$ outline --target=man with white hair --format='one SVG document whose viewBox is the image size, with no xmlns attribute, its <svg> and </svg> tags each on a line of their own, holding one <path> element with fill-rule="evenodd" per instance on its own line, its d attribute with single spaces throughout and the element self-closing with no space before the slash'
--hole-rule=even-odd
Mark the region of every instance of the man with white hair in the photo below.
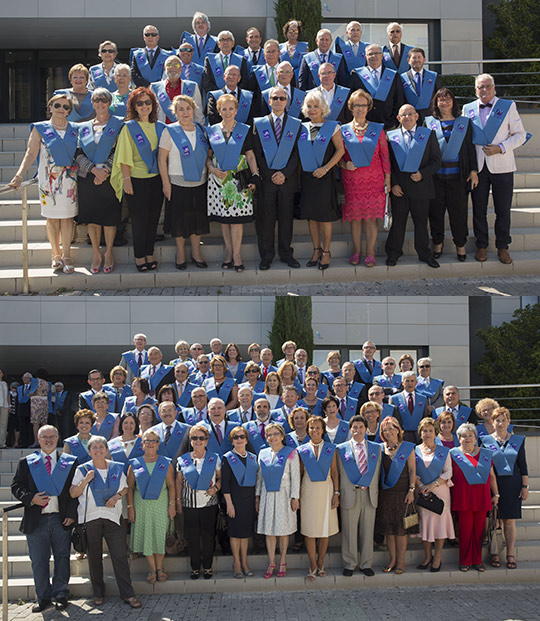
<svg viewBox="0 0 540 621">
<path fill-rule="evenodd" d="M 254 93 L 255 105 L 258 111 L 261 106 L 262 92 L 271 88 L 278 84 L 277 69 L 280 62 L 280 51 L 279 42 L 274 39 L 269 39 L 264 44 L 264 50 L 265 64 L 254 66 L 249 80 L 247 88 Z"/>
<path fill-rule="evenodd" d="M 127 378 L 126 383 L 130 384 L 133 378 L 139 376 L 140 368 L 148 363 L 148 355 L 145 349 L 147 342 L 147 338 L 145 334 L 139 333 L 133 336 L 134 350 L 127 351 L 122 354 L 119 365 L 126 369 L 127 373 Z"/>
<path fill-rule="evenodd" d="M 207 15 L 198 11 L 193 15 L 192 24 L 193 33 L 183 32 L 181 36 L 180 43 L 188 42 L 192 45 L 194 52 L 194 59 L 197 64 L 204 65 L 205 57 L 210 53 L 218 52 L 217 37 L 209 34 L 211 26 L 210 20 Z"/>
<path fill-rule="evenodd" d="M 150 384 L 150 396 L 158 395 L 160 390 L 163 386 L 174 382 L 174 367 L 162 364 L 163 355 L 161 351 L 158 347 L 151 347 L 148 352 L 148 357 L 149 363 L 141 368 L 140 373 L 140 377 L 147 379 Z"/>
<path fill-rule="evenodd" d="M 417 381 L 416 374 L 412 371 L 407 371 L 402 374 L 403 391 L 393 395 L 388 399 L 391 405 L 397 406 L 398 411 L 396 417 L 400 423 L 404 431 L 404 440 L 418 443 L 419 439 L 417 431 L 420 420 L 426 417 L 430 417 L 430 411 L 427 397 L 421 394 L 416 391 Z"/>
<path fill-rule="evenodd" d="M 347 104 L 351 92 L 349 88 L 336 84 L 336 71 L 331 63 L 322 63 L 319 68 L 318 73 L 320 81 L 320 85 L 307 92 L 320 92 L 328 105 L 330 111 L 329 115 L 324 120 L 337 121 L 342 124 L 350 122 L 352 116 Z"/>
<path fill-rule="evenodd" d="M 145 46 L 141 48 L 132 48 L 130 52 L 130 59 L 132 79 L 137 87 L 146 86 L 161 79 L 164 69 L 164 65 L 167 58 L 173 54 L 173 51 L 160 48 L 158 44 L 159 40 L 159 31 L 155 25 L 146 25 L 143 29 L 143 35 Z"/>
<path fill-rule="evenodd" d="M 373 384 L 382 387 L 386 395 L 391 395 L 399 392 L 402 388 L 402 379 L 401 374 L 395 373 L 396 367 L 396 360 L 392 357 L 388 356 L 382 360 L 382 364 L 383 374 L 373 377 Z"/>
<path fill-rule="evenodd" d="M 294 79 L 294 70 L 292 64 L 287 61 L 282 61 L 277 67 L 276 73 L 277 77 L 277 86 L 281 87 L 287 94 L 287 101 L 285 111 L 293 117 L 300 118 L 302 105 L 306 95 L 305 92 L 294 86 L 293 77 Z M 269 97 L 270 97 L 271 87 L 262 91 L 258 115 L 263 116 L 269 113 L 271 109 Z"/>
<path fill-rule="evenodd" d="M 495 244 L 500 262 L 511 265 L 512 260 L 508 250 L 511 240 L 510 229 L 515 165 L 514 149 L 525 143 L 527 136 L 514 101 L 496 98 L 494 78 L 487 73 L 476 76 L 475 85 L 477 100 L 463 106 L 463 115 L 469 118 L 473 131 L 473 141 L 476 149 L 478 165 L 478 184 L 472 193 L 473 213 L 473 225 L 477 248 L 475 259 L 481 262 L 487 261 L 487 249 L 489 242 L 489 235 L 487 217 L 487 209 L 490 192 L 492 192 L 495 215 Z"/>
<path fill-rule="evenodd" d="M 317 34 L 316 39 L 317 49 L 304 55 L 300 66 L 298 83 L 301 90 L 308 91 L 320 85 L 320 79 L 318 74 L 319 66 L 328 61 L 334 68 L 337 74 L 337 83 L 343 86 L 348 86 L 348 75 L 345 63 L 342 55 L 331 51 L 332 39 L 331 32 L 327 29 L 321 29 Z"/>
<path fill-rule="evenodd" d="M 427 396 L 429 400 L 429 404 L 432 409 L 438 407 L 443 404 L 443 392 L 444 380 L 431 377 L 432 358 L 426 357 L 418 359 L 417 364 L 418 373 L 417 378 L 418 382 L 416 391 Z"/>
<path fill-rule="evenodd" d="M 347 24 L 346 31 L 347 39 L 345 40 L 340 37 L 336 37 L 335 42 L 335 46 L 336 52 L 343 55 L 346 66 L 349 73 L 359 67 L 365 66 L 366 62 L 365 50 L 369 43 L 361 41 L 362 33 L 362 25 L 357 21 L 352 21 Z"/>
<path fill-rule="evenodd" d="M 408 68 L 408 55 L 412 46 L 406 45 L 401 42 L 403 32 L 401 24 L 393 22 L 387 25 L 387 32 L 389 40 L 388 45 L 383 46 L 383 61 L 385 66 L 392 69 L 400 74 L 406 72 Z"/>
<path fill-rule="evenodd" d="M 218 46 L 220 51 L 217 53 L 208 53 L 205 60 L 203 75 L 201 81 L 201 88 L 203 100 L 206 100 L 208 93 L 218 89 L 222 89 L 225 85 L 224 73 L 226 68 L 230 65 L 236 65 L 240 70 L 241 77 L 240 88 L 246 88 L 248 83 L 248 71 L 245 57 L 239 55 L 233 52 L 235 42 L 234 35 L 229 31 L 223 30 L 218 35 Z"/>
<path fill-rule="evenodd" d="M 217 109 L 217 102 L 222 95 L 229 94 L 233 95 L 238 101 L 238 110 L 235 118 L 237 122 L 251 124 L 255 109 L 253 103 L 254 96 L 252 92 L 238 87 L 241 80 L 240 69 L 235 65 L 229 65 L 224 72 L 225 86 L 221 89 L 212 91 L 208 94 L 207 109 L 206 115 L 209 126 L 221 122 L 221 116 Z"/>
</svg>

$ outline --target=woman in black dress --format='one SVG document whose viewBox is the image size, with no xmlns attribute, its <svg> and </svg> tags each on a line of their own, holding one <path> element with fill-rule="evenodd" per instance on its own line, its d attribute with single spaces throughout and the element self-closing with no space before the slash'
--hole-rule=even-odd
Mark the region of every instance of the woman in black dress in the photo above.
<svg viewBox="0 0 540 621">
<path fill-rule="evenodd" d="M 334 168 L 345 153 L 339 125 L 336 121 L 324 121 L 330 112 L 329 106 L 319 91 L 314 91 L 307 94 L 302 107 L 302 114 L 311 120 L 302 124 L 298 145 L 301 162 L 301 188 L 300 211 L 302 219 L 307 219 L 314 249 L 312 257 L 307 263 L 308 268 L 317 265 L 321 271 L 327 269 L 330 262 L 330 245 L 332 234 L 332 222 L 339 219 L 339 213 Z"/>
<path fill-rule="evenodd" d="M 243 427 L 237 426 L 230 432 L 229 437 L 234 449 L 225 454 L 222 463 L 222 492 L 226 502 L 228 520 L 228 531 L 233 557 L 233 577 L 240 579 L 244 576 L 254 576 L 253 571 L 249 568 L 247 559 L 248 541 L 254 532 L 255 516 L 255 487 L 258 465 L 256 455 L 248 452 L 246 447 L 248 439 L 247 432 Z"/>
</svg>

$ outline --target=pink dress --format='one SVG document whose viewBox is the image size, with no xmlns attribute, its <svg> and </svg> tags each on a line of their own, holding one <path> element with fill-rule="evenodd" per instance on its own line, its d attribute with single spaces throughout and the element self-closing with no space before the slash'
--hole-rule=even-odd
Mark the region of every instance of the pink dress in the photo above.
<svg viewBox="0 0 540 621">
<path fill-rule="evenodd" d="M 448 453 L 442 472 L 439 477 L 446 480 L 448 484 L 442 484 L 433 490 L 434 494 L 444 501 L 444 512 L 440 515 L 422 508 L 418 507 L 420 523 L 420 534 L 422 541 L 434 542 L 437 539 L 454 539 L 455 535 L 451 512 L 451 503 L 450 488 L 453 484 L 451 480 L 452 474 L 452 464 L 450 454 Z M 428 469 L 433 458 L 433 453 L 429 454 L 422 452 L 424 464 Z"/>
<path fill-rule="evenodd" d="M 341 169 L 342 178 L 345 196 L 345 203 L 342 210 L 344 221 L 384 218 L 385 202 L 384 174 L 390 174 L 390 162 L 387 139 L 384 130 L 380 135 L 370 166 L 358 168 L 353 171 Z M 345 147 L 344 161 L 350 161 L 351 157 Z M 362 142 L 363 134 L 357 137 Z"/>
</svg>

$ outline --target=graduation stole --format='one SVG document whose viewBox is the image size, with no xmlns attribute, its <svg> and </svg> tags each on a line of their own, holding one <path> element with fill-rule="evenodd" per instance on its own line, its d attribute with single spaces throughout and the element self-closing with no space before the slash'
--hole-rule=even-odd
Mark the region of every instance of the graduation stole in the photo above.
<svg viewBox="0 0 540 621">
<path fill-rule="evenodd" d="M 142 457 L 133 458 L 129 460 L 131 466 L 138 486 L 143 499 L 148 500 L 154 500 L 158 499 L 162 490 L 164 484 L 171 459 L 162 455 L 158 455 L 151 476 L 146 463 Z"/>
<path fill-rule="evenodd" d="M 481 440 L 483 436 L 490 435 L 486 428 L 484 423 L 480 423 L 476 425 L 478 439 Z M 507 429 L 508 433 L 512 433 L 514 427 L 513 425 L 509 425 Z M 459 443 L 455 445 L 457 446 Z"/>
<path fill-rule="evenodd" d="M 99 142 L 96 144 L 94 140 L 93 125 L 93 120 L 88 121 L 80 124 L 78 137 L 80 145 L 86 156 L 95 164 L 104 164 L 106 161 L 116 141 L 118 135 L 123 125 L 123 120 L 115 116 L 111 116 L 107 124 L 104 128 Z"/>
<path fill-rule="evenodd" d="M 130 370 L 135 377 L 137 377 L 140 371 L 140 368 L 136 359 L 132 351 L 127 351 L 122 354 L 122 356 L 126 362 Z M 143 365 L 148 364 L 148 360 L 146 352 L 143 355 Z"/>
<path fill-rule="evenodd" d="M 460 444 L 456 433 L 455 432 L 451 435 L 453 436 L 454 447 L 459 447 Z M 438 434 L 437 437 L 435 439 L 435 443 L 441 446 L 445 446 L 444 445 L 442 441 L 439 436 Z"/>
<path fill-rule="evenodd" d="M 424 69 L 424 74 L 422 82 L 420 94 L 416 93 L 416 86 L 412 81 L 407 71 L 401 74 L 403 89 L 407 102 L 415 107 L 415 109 L 425 109 L 429 108 L 437 76 L 436 72 L 431 71 Z"/>
<path fill-rule="evenodd" d="M 92 114 L 93 110 L 93 106 L 91 100 L 92 91 L 88 91 L 82 103 L 78 106 L 78 110 L 75 110 L 75 100 L 78 104 L 78 99 L 72 97 L 71 93 L 66 89 L 56 90 L 54 94 L 63 94 L 72 101 L 73 106 L 72 110 L 68 116 L 68 120 L 76 123 L 81 121 Z"/>
<path fill-rule="evenodd" d="M 311 440 L 307 434 L 306 435 L 301 443 L 299 442 L 295 431 L 291 431 L 293 432 L 288 433 L 286 437 L 286 445 L 294 449 L 299 446 L 307 444 Z"/>
<path fill-rule="evenodd" d="M 371 71 L 366 67 L 353 69 L 354 71 L 360 78 L 365 88 L 370 94 L 372 98 L 381 101 L 385 101 L 388 96 L 395 77 L 398 73 L 392 69 L 384 68 L 382 72 L 380 81 L 378 85 L 374 81 Z"/>
<path fill-rule="evenodd" d="M 39 133 L 48 148 L 56 166 L 62 166 L 67 167 L 74 166 L 74 157 L 77 145 L 77 132 L 73 125 L 68 123 L 63 139 L 62 139 L 49 121 L 43 121 L 31 125 L 31 129 L 35 128 Z"/>
<path fill-rule="evenodd" d="M 396 404 L 400 413 L 402 421 L 403 429 L 407 431 L 416 431 L 419 423 L 423 416 L 425 405 L 426 405 L 427 397 L 416 392 L 415 395 L 415 405 L 412 414 L 409 412 L 408 403 L 401 393 L 394 395 L 397 402 Z"/>
<path fill-rule="evenodd" d="M 148 139 L 139 123 L 135 120 L 131 120 L 126 122 L 129 132 L 141 158 L 146 165 L 150 174 L 158 174 L 157 155 L 158 148 L 152 150 L 149 139 Z M 159 121 L 155 122 L 155 128 L 158 140 L 158 144 L 166 124 Z"/>
<path fill-rule="evenodd" d="M 436 378 L 431 378 L 428 385 L 418 383 L 416 387 L 416 391 L 428 397 L 433 397 L 444 383 L 444 381 Z M 420 376 L 417 377 L 420 378 Z"/>
<path fill-rule="evenodd" d="M 246 363 L 241 361 L 238 364 L 236 373 L 234 379 L 238 382 L 236 383 L 240 383 L 243 378 L 245 373 L 243 372 L 245 371 Z M 230 371 L 227 371 L 227 375 L 228 377 L 232 377 Z"/>
<path fill-rule="evenodd" d="M 104 437 L 109 440 L 114 425 L 119 414 L 109 412 L 103 421 L 98 430 L 97 423 L 94 423 L 91 429 L 91 435 L 99 435 Z"/>
<path fill-rule="evenodd" d="M 328 370 L 322 372 L 322 375 L 326 377 L 329 383 L 330 389 L 332 389 L 335 378 L 332 372 Z"/>
<path fill-rule="evenodd" d="M 198 85 L 200 85 L 204 68 L 200 65 L 192 61 L 190 68 L 190 79 Z M 180 76 L 182 80 L 187 79 L 185 76 L 185 67 L 183 64 L 182 69 Z"/>
<path fill-rule="evenodd" d="M 162 364 L 159 369 L 155 371 L 154 375 L 150 376 L 152 365 L 148 364 L 146 368 L 142 377 L 146 377 L 149 383 L 151 391 L 155 391 L 156 388 L 165 375 L 169 372 L 170 368 L 169 366 Z"/>
<path fill-rule="evenodd" d="M 312 407 L 307 404 L 303 399 L 297 401 L 297 407 L 301 407 L 309 411 L 311 416 L 317 416 L 322 415 L 322 399 L 318 399 L 317 403 Z"/>
<path fill-rule="evenodd" d="M 214 474 L 216 469 L 218 458 L 218 454 L 206 451 L 200 475 L 189 452 L 177 458 L 182 473 L 192 489 L 202 491 L 207 490 L 210 486 Z"/>
<path fill-rule="evenodd" d="M 381 449 L 381 445 L 367 440 L 367 451 L 368 455 L 367 462 L 367 470 L 362 477 L 357 465 L 356 456 L 352 446 L 351 442 L 344 442 L 338 445 L 337 448 L 343 467 L 351 484 L 361 487 L 369 487 L 372 481 L 378 462 Z"/>
<path fill-rule="evenodd" d="M 261 91 L 272 88 L 272 86 L 266 72 L 266 65 L 257 65 L 253 66 L 252 73 L 256 77 L 257 83 Z M 277 85 L 276 65 L 274 68 L 274 73 L 276 85 Z"/>
<path fill-rule="evenodd" d="M 344 421 L 340 421 L 337 430 L 333 443 L 338 445 L 346 441 L 349 433 L 349 425 Z M 332 442 L 329 437 L 327 432 L 324 437 L 325 442 Z"/>
<path fill-rule="evenodd" d="M 165 428 L 164 424 L 160 424 L 153 428 L 159 433 L 161 440 L 157 454 L 166 456 L 172 459 L 175 456 L 186 433 L 189 429 L 189 425 L 179 422 L 175 420 L 175 421 L 171 427 L 171 435 L 166 445 L 164 441 L 165 433 Z"/>
<path fill-rule="evenodd" d="M 468 420 L 473 409 L 460 404 L 457 415 L 454 415 L 456 422 L 456 429 L 462 424 L 468 421 Z M 436 408 L 433 413 L 433 417 L 435 420 L 439 417 L 442 412 L 447 410 L 446 406 L 441 406 L 443 407 Z"/>
<path fill-rule="evenodd" d="M 141 75 L 147 82 L 152 83 L 160 81 L 162 77 L 164 69 L 164 65 L 167 58 L 173 54 L 173 52 L 160 49 L 158 56 L 154 63 L 153 67 L 151 67 L 148 61 L 145 48 L 132 49 L 132 55 L 134 56 Z"/>
<path fill-rule="evenodd" d="M 365 50 L 368 44 L 361 41 L 358 42 L 358 52 L 356 56 L 353 51 L 351 43 L 348 40 L 346 41 L 339 37 L 336 37 L 336 49 L 337 47 L 338 43 L 346 63 L 349 73 L 358 67 L 366 64 Z"/>
<path fill-rule="evenodd" d="M 444 465 L 450 449 L 443 445 L 441 446 L 437 446 L 433 455 L 433 458 L 428 468 L 424 462 L 423 455 L 419 446 L 415 446 L 416 474 L 424 485 L 429 484 L 439 477 L 442 472 Z"/>
<path fill-rule="evenodd" d="M 206 160 L 209 147 L 207 138 L 204 130 L 201 125 L 195 123 L 196 133 L 196 145 L 194 150 L 183 128 L 178 124 L 169 125 L 167 128 L 171 137 L 179 152 L 182 164 L 183 175 L 185 180 L 194 182 L 200 180 L 206 164 Z"/>
<path fill-rule="evenodd" d="M 298 147 L 302 168 L 306 172 L 312 172 L 321 167 L 327 149 L 332 139 L 333 134 L 338 123 L 332 120 L 328 120 L 320 128 L 314 140 L 310 140 L 310 122 L 302 123 L 298 141 Z"/>
<path fill-rule="evenodd" d="M 111 92 L 118 90 L 113 78 L 109 83 L 104 72 L 101 64 L 91 66 L 89 70 L 92 75 L 94 83 L 96 87 L 101 87 L 105 88 Z M 113 71 L 114 73 L 114 66 Z"/>
<path fill-rule="evenodd" d="M 401 374 L 394 374 L 390 383 L 385 375 L 377 376 L 375 379 L 377 380 L 377 384 L 382 387 L 387 387 L 398 388 L 401 384 Z"/>
<path fill-rule="evenodd" d="M 319 399 L 323 399 L 327 396 L 328 392 L 328 385 L 324 384 L 321 383 L 318 388 L 317 391 L 316 395 Z"/>
<path fill-rule="evenodd" d="M 191 399 L 191 393 L 197 386 L 193 384 L 188 382 L 185 388 L 180 397 L 177 401 L 177 405 L 183 408 L 188 406 Z"/>
<path fill-rule="evenodd" d="M 363 382 L 367 383 L 371 383 L 374 377 L 382 374 L 382 366 L 380 361 L 372 359 L 373 367 L 373 372 L 370 372 L 365 364 L 364 360 L 360 359 L 354 362 L 356 369 L 360 376 Z"/>
<path fill-rule="evenodd" d="M 180 44 L 184 42 L 189 42 L 192 46 L 194 50 L 194 54 L 193 58 L 198 62 L 203 62 L 207 55 L 212 52 L 215 48 L 217 43 L 217 38 L 211 35 L 208 35 L 204 44 L 201 54 L 199 54 L 198 40 L 198 36 L 193 33 L 189 33 L 185 31 L 181 34 Z"/>
<path fill-rule="evenodd" d="M 268 168 L 272 170 L 280 170 L 285 167 L 291 155 L 301 123 L 299 119 L 287 115 L 280 141 L 278 146 L 272 126 L 267 116 L 255 119 L 254 122 L 257 129 Z"/>
<path fill-rule="evenodd" d="M 384 66 L 389 68 L 394 69 L 400 73 L 406 72 L 409 67 L 408 62 L 408 54 L 412 47 L 408 45 L 402 44 L 401 48 L 402 50 L 399 67 L 396 67 L 393 57 L 385 44 L 383 48 L 383 60 Z"/>
<path fill-rule="evenodd" d="M 221 170 L 226 171 L 235 170 L 238 165 L 238 163 L 243 145 L 250 127 L 242 123 L 237 123 L 228 141 L 226 143 L 220 124 L 213 125 L 207 128 L 210 143 L 210 147 L 215 155 L 218 163 Z"/>
<path fill-rule="evenodd" d="M 384 468 L 381 468 L 381 481 L 382 489 L 385 490 L 393 488 L 399 479 L 408 459 L 409 455 L 414 451 L 415 447 L 414 443 L 404 441 L 402 442 L 393 459 L 387 475 L 385 476 Z"/>
<path fill-rule="evenodd" d="M 280 488 L 283 475 L 285 469 L 286 461 L 294 451 L 291 447 L 285 446 L 276 454 L 273 463 L 272 460 L 273 452 L 271 448 L 265 448 L 260 452 L 259 461 L 262 475 L 267 492 L 278 492 Z"/>
<path fill-rule="evenodd" d="M 118 462 L 123 464 L 123 472 L 127 474 L 127 472 L 129 465 L 129 460 L 137 457 L 141 457 L 144 453 L 141 437 L 137 436 L 135 443 L 128 458 L 124 448 L 120 437 L 115 438 L 108 443 L 109 451 L 114 462 Z"/>
<path fill-rule="evenodd" d="M 164 81 L 158 81 L 150 84 L 151 91 L 153 91 L 157 98 L 162 111 L 170 122 L 174 123 L 177 119 L 175 115 L 171 109 L 172 102 L 166 90 Z"/>
<path fill-rule="evenodd" d="M 244 424 L 244 426 L 248 432 L 251 445 L 256 451 L 258 454 L 263 448 L 268 446 L 267 442 L 263 439 L 260 433 L 259 427 L 259 423 L 254 420 L 248 422 Z"/>
<path fill-rule="evenodd" d="M 459 156 L 459 152 L 464 141 L 469 123 L 468 117 L 459 117 L 454 120 L 454 124 L 448 142 L 444 137 L 440 120 L 430 116 L 425 119 L 426 126 L 435 132 L 440 147 L 443 160 L 449 162 L 457 161 Z M 431 380 L 441 382 L 441 380 Z"/>
<path fill-rule="evenodd" d="M 321 82 L 318 73 L 321 63 L 318 56 L 315 51 L 307 53 L 304 57 L 306 62 L 310 70 L 316 86 L 320 86 Z M 333 66 L 336 71 L 341 61 L 342 55 L 343 54 L 333 53 L 329 50 L 325 53 L 329 56 L 327 62 Z"/>
<path fill-rule="evenodd" d="M 270 415 L 272 422 L 276 422 L 280 424 L 284 427 L 285 432 L 288 433 L 292 431 L 287 419 L 283 413 L 278 409 L 272 411 Z"/>
<path fill-rule="evenodd" d="M 249 116 L 251 108 L 253 97 L 253 92 L 238 88 L 240 95 L 238 102 L 238 109 L 237 113 L 236 118 L 237 123 L 241 123 L 245 124 Z M 220 97 L 226 94 L 222 89 L 218 89 L 210 92 L 214 97 L 216 103 Z"/>
<path fill-rule="evenodd" d="M 75 456 L 63 453 L 58 457 L 56 465 L 49 476 L 39 450 L 26 456 L 26 459 L 31 475 L 37 488 L 41 492 L 45 492 L 50 496 L 59 496 L 63 489 L 72 467 L 76 460 Z"/>
<path fill-rule="evenodd" d="M 38 385 L 38 379 L 33 377 L 28 386 L 29 386 L 28 390 L 24 391 L 24 385 L 18 387 L 17 390 L 18 399 L 18 403 L 25 403 L 29 402 L 30 398 L 30 394 L 35 391 Z"/>
<path fill-rule="evenodd" d="M 70 447 L 71 454 L 77 458 L 79 464 L 83 464 L 91 459 L 87 449 L 76 435 L 65 439 L 65 441 Z"/>
<path fill-rule="evenodd" d="M 248 52 L 248 48 L 244 48 L 238 44 L 234 50 L 234 53 L 239 55 L 246 59 L 246 62 L 249 73 L 251 73 L 254 66 L 265 65 L 265 60 L 264 53 L 262 48 L 260 48 L 258 56 L 256 65 L 254 65 Z"/>
<path fill-rule="evenodd" d="M 357 382 L 353 382 L 353 384 L 348 391 L 347 396 L 352 398 L 358 400 L 359 397 L 361 392 L 365 385 L 361 383 Z M 371 382 L 371 379 L 366 381 Z"/>
<path fill-rule="evenodd" d="M 299 67 L 302 57 L 306 54 L 308 47 L 308 43 L 304 41 L 298 41 L 296 45 L 295 51 L 292 57 L 289 54 L 287 50 L 287 44 L 283 42 L 280 46 L 281 50 L 280 55 L 280 61 L 289 61 L 295 70 Z"/>
<path fill-rule="evenodd" d="M 117 493 L 119 487 L 121 476 L 124 471 L 124 467 L 122 463 L 111 461 L 107 469 L 107 475 L 104 481 L 98 470 L 90 463 L 78 467 L 81 473 L 85 474 L 90 470 L 94 470 L 95 474 L 94 477 L 90 483 L 90 487 L 96 506 L 103 507 L 110 498 Z"/>
<path fill-rule="evenodd" d="M 63 390 L 61 394 L 56 394 L 55 403 L 55 410 L 56 412 L 63 407 L 65 400 L 67 396 L 68 392 Z"/>
<path fill-rule="evenodd" d="M 206 390 L 209 400 L 212 398 L 221 398 L 226 404 L 232 389 L 236 383 L 234 379 L 225 377 L 225 379 L 222 383 L 220 388 L 219 395 L 218 394 L 215 383 L 215 377 L 210 377 L 212 378 L 207 379 L 204 386 Z"/>
<path fill-rule="evenodd" d="M 476 468 L 464 454 L 460 448 L 456 447 L 450 450 L 450 454 L 455 465 L 457 465 L 467 480 L 468 484 L 473 485 L 485 484 L 488 480 L 490 474 L 492 459 L 492 452 L 486 448 L 480 448 L 480 452 Z"/>
<path fill-rule="evenodd" d="M 350 92 L 350 89 L 336 84 L 336 89 L 332 103 L 330 107 L 330 114 L 326 118 L 327 121 L 336 121 L 347 100 L 347 97 Z"/>
<path fill-rule="evenodd" d="M 247 452 L 246 462 L 245 466 L 235 452 L 229 451 L 222 456 L 227 460 L 238 483 L 242 487 L 251 487 L 255 486 L 258 467 L 257 458 L 253 453 Z"/>
<path fill-rule="evenodd" d="M 319 457 L 317 460 L 313 449 L 309 444 L 303 445 L 298 448 L 298 453 L 312 482 L 319 482 L 326 481 L 336 449 L 336 445 L 329 442 L 324 442 L 320 447 Z"/>
<path fill-rule="evenodd" d="M 387 136 L 396 159 L 400 171 L 407 173 L 414 173 L 418 171 L 432 130 L 424 127 L 417 126 L 414 137 L 411 142 L 409 147 L 406 145 L 401 128 L 387 132 Z"/>
<path fill-rule="evenodd" d="M 492 143 L 512 104 L 512 100 L 498 99 L 493 106 L 484 126 L 482 128 L 479 112 L 479 104 L 478 100 L 467 104 L 463 107 L 463 116 L 468 117 L 472 123 L 473 137 L 473 143 L 476 145 L 488 145 Z"/>
<path fill-rule="evenodd" d="M 109 112 L 113 115 L 117 116 L 124 119 L 127 114 L 127 100 L 129 96 L 128 92 L 121 101 L 113 102 L 109 108 Z"/>
<path fill-rule="evenodd" d="M 137 408 L 141 406 L 136 405 L 136 396 L 131 396 L 126 398 L 124 403 L 126 411 L 132 413 L 136 413 Z M 140 405 L 149 405 L 153 407 L 157 402 L 155 399 L 148 395 Z M 156 413 L 157 416 L 157 410 Z"/>
<path fill-rule="evenodd" d="M 224 74 L 224 70 L 222 62 L 222 56 L 218 53 L 208 53 L 207 56 L 208 61 L 217 86 L 221 89 L 223 89 L 225 85 Z M 229 56 L 229 62 L 228 66 L 233 65 L 237 66 L 241 70 L 243 57 L 231 52 Z"/>
<path fill-rule="evenodd" d="M 524 441 L 524 437 L 512 435 L 505 445 L 501 447 L 494 439 L 492 435 L 488 435 L 481 438 L 481 442 L 484 447 L 493 452 L 492 457 L 495 470 L 499 476 L 512 476 L 519 450 Z"/>
<path fill-rule="evenodd" d="M 348 395 L 345 398 L 346 402 L 345 407 L 345 411 L 342 416 L 340 411 L 337 416 L 341 416 L 344 421 L 348 422 L 353 415 L 355 415 L 358 407 L 358 400 Z"/>
</svg>

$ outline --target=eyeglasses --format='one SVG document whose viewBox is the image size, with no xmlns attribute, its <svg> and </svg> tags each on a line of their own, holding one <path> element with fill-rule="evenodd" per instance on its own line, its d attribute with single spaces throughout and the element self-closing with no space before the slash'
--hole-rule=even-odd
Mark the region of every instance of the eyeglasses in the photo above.
<svg viewBox="0 0 540 621">
<path fill-rule="evenodd" d="M 244 440 L 248 438 L 244 435 L 237 435 L 232 437 L 233 440 Z"/>
<path fill-rule="evenodd" d="M 245 372 L 246 374 L 249 373 L 257 373 L 258 375 L 259 371 L 255 369 L 250 369 Z"/>
<path fill-rule="evenodd" d="M 159 440 L 151 440 L 147 439 L 143 441 L 145 442 L 143 443 L 148 444 L 154 444 L 159 443 Z"/>
<path fill-rule="evenodd" d="M 93 102 L 105 103 L 109 103 L 110 101 L 107 97 L 103 96 L 97 96 L 92 99 Z"/>
<path fill-rule="evenodd" d="M 199 361 L 199 365 L 205 364 L 209 364 L 209 361 Z"/>
<path fill-rule="evenodd" d="M 193 441 L 205 441 L 208 439 L 204 436 L 192 436 L 191 439 Z"/>
<path fill-rule="evenodd" d="M 114 49 L 106 48 L 108 49 L 103 49 L 102 48 L 101 53 L 108 53 L 112 54 L 116 52 L 115 51 Z"/>
<path fill-rule="evenodd" d="M 135 102 L 135 104 L 137 107 L 150 106 L 152 105 L 152 100 L 148 99 L 149 100 L 139 100 Z"/>
<path fill-rule="evenodd" d="M 55 109 L 59 109 L 62 108 L 67 111 L 71 110 L 71 106 L 67 104 L 61 104 L 57 102 L 58 103 L 54 103 L 53 106 Z M 90 381 L 96 381 L 91 379 Z"/>
<path fill-rule="evenodd" d="M 317 375 L 318 373 L 318 372 L 314 370 L 307 371 L 307 374 L 310 375 Z"/>
<path fill-rule="evenodd" d="M 385 366 L 395 366 L 395 362 L 386 362 L 382 364 Z"/>
<path fill-rule="evenodd" d="M 287 97 L 285 96 L 273 96 L 269 98 L 274 101 L 287 101 Z"/>
<path fill-rule="evenodd" d="M 278 432 L 269 432 L 271 433 L 266 433 L 266 438 L 279 436 L 282 435 Z"/>
<path fill-rule="evenodd" d="M 153 33 L 144 33 L 144 36 L 147 37 L 156 37 L 160 35 L 157 33 L 151 32 Z"/>
<path fill-rule="evenodd" d="M 191 47 L 187 48 L 183 48 L 179 49 L 179 52 L 186 52 L 190 53 L 194 51 L 195 50 Z"/>
<path fill-rule="evenodd" d="M 419 365 L 418 368 L 421 369 L 429 368 L 432 366 L 428 364 L 429 365 Z"/>
</svg>

